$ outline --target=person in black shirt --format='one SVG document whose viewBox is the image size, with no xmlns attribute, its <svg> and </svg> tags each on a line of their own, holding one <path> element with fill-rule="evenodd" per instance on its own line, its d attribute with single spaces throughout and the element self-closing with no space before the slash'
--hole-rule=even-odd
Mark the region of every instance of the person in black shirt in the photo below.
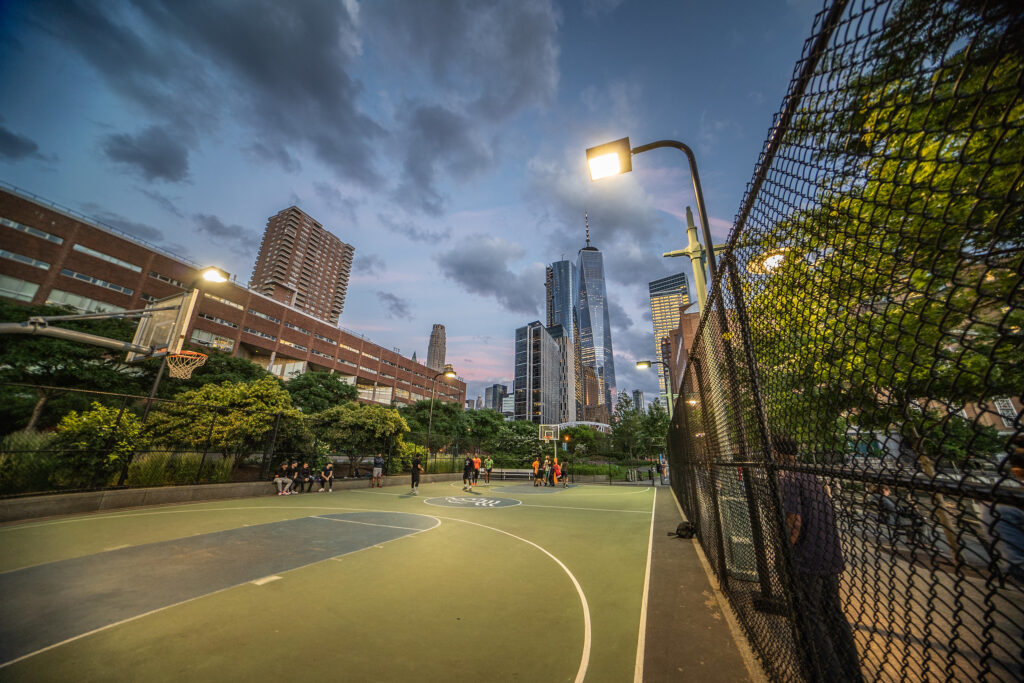
<svg viewBox="0 0 1024 683">
<path fill-rule="evenodd" d="M 300 493 L 301 491 L 298 480 L 300 469 L 297 461 L 291 461 L 288 468 L 288 475 L 293 481 L 291 488 L 291 493 Z"/>
<path fill-rule="evenodd" d="M 385 466 L 385 460 L 382 454 L 379 453 L 373 457 L 373 475 L 371 479 L 370 485 L 371 489 L 375 484 L 378 488 L 382 486 L 382 479 Z"/>
<path fill-rule="evenodd" d="M 334 475 L 333 463 L 328 462 L 322 469 L 320 474 L 321 482 L 320 492 L 323 492 L 326 487 L 327 492 L 332 492 Z"/>
<path fill-rule="evenodd" d="M 475 469 L 473 459 L 467 456 L 464 462 L 464 471 L 463 475 L 464 483 L 464 490 L 467 491 L 471 490 L 472 480 Z"/>
<path fill-rule="evenodd" d="M 303 463 L 303 464 L 299 471 L 297 483 L 300 493 L 304 484 L 306 488 L 305 491 L 310 493 L 313 482 L 313 471 L 308 463 Z"/>
<path fill-rule="evenodd" d="M 282 462 L 280 467 L 274 474 L 273 482 L 276 486 L 278 491 L 278 495 L 289 495 L 293 480 L 289 475 L 289 470 L 287 462 Z"/>
<path fill-rule="evenodd" d="M 420 483 L 420 474 L 423 470 L 420 457 L 418 454 L 413 456 L 411 472 L 411 495 L 418 495 L 418 487 Z"/>
</svg>

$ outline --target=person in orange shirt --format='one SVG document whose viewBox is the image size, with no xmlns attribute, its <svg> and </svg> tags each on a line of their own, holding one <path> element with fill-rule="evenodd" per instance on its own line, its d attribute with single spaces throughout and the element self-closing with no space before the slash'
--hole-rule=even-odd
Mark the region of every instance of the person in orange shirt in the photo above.
<svg viewBox="0 0 1024 683">
<path fill-rule="evenodd" d="M 474 456 L 472 459 L 474 467 L 472 485 L 476 486 L 478 482 L 481 464 L 481 460 L 478 456 Z"/>
<path fill-rule="evenodd" d="M 540 486 L 539 472 L 539 468 L 540 464 L 538 458 L 534 458 L 536 459 L 532 462 L 533 476 L 533 486 Z"/>
<path fill-rule="evenodd" d="M 554 478 L 553 482 L 554 486 L 558 486 L 560 477 L 562 476 L 561 467 L 556 458 L 553 464 L 554 474 Z"/>
</svg>

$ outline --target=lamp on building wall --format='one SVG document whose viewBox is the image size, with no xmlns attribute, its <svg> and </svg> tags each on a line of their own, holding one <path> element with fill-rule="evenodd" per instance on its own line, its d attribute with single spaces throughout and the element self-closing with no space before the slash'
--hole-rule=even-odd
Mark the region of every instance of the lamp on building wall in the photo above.
<svg viewBox="0 0 1024 683">
<path fill-rule="evenodd" d="M 675 384 L 670 365 L 664 361 L 658 360 L 652 361 L 646 360 L 636 362 L 637 369 L 647 369 L 656 363 L 661 365 L 665 368 L 669 382 L 668 403 L 668 416 L 671 421 L 673 415 Z"/>
<path fill-rule="evenodd" d="M 439 377 L 444 376 L 450 378 L 455 378 L 457 374 L 451 364 L 446 364 L 442 370 L 433 376 L 432 381 L 432 389 L 429 414 L 428 425 L 427 443 L 428 455 L 432 452 L 430 446 L 432 427 L 432 418 L 434 406 L 434 401 L 436 393 L 436 382 Z"/>
</svg>

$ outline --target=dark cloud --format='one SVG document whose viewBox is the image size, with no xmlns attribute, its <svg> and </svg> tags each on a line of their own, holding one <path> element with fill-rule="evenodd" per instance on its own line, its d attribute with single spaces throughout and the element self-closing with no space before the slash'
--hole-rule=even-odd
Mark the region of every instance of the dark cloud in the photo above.
<svg viewBox="0 0 1024 683">
<path fill-rule="evenodd" d="M 373 142 L 383 134 L 382 128 L 357 108 L 362 86 L 347 72 L 359 48 L 355 41 L 355 24 L 344 3 L 327 0 L 287 3 L 266 0 L 226 3 L 183 3 L 176 0 L 128 0 L 99 3 L 69 0 L 33 3 L 36 26 L 81 55 L 112 88 L 168 128 L 193 149 L 199 144 L 195 131 L 212 131 L 222 121 L 231 121 L 233 131 L 253 136 L 248 151 L 287 168 L 294 163 L 293 147 L 307 150 L 339 176 L 369 188 L 382 183 L 373 160 Z"/>
<path fill-rule="evenodd" d="M 371 275 L 376 275 L 381 273 L 385 270 L 386 266 L 385 262 L 380 257 L 373 254 L 366 254 L 360 253 L 355 259 L 353 266 L 353 271 L 358 274 Z"/>
<path fill-rule="evenodd" d="M 218 216 L 207 214 L 195 214 L 193 218 L 198 231 L 209 238 L 212 242 L 226 246 L 230 248 L 237 253 L 244 255 L 254 255 L 259 247 L 260 235 L 256 232 L 236 224 L 227 226 Z"/>
<path fill-rule="evenodd" d="M 407 116 L 402 117 L 403 174 L 395 193 L 396 200 L 403 206 L 410 206 L 431 215 L 440 215 L 443 211 L 446 199 L 437 188 L 438 180 L 442 175 L 463 181 L 493 165 L 493 150 L 495 143 L 486 142 L 467 116 L 438 105 L 423 105 L 410 108 Z"/>
<path fill-rule="evenodd" d="M 435 85 L 451 92 L 467 102 L 466 111 L 474 121 L 480 117 L 499 122 L 528 107 L 550 103 L 556 95 L 559 77 L 558 26 L 562 18 L 550 0 L 519 0 L 515 2 L 474 2 L 470 0 L 434 0 L 430 2 L 408 2 L 404 0 L 376 0 L 362 5 L 361 11 L 368 31 L 377 40 L 399 49 L 405 54 L 406 63 L 398 66 L 408 69 L 426 68 Z"/>
<path fill-rule="evenodd" d="M 281 145 L 273 143 L 267 144 L 261 142 L 257 142 L 243 149 L 244 151 L 257 161 L 272 163 L 280 167 L 285 171 L 291 173 L 297 172 L 301 169 L 301 165 L 297 159 L 292 155 Z"/>
<path fill-rule="evenodd" d="M 142 240 L 153 243 L 161 243 L 165 237 L 163 231 L 147 224 L 131 220 L 119 214 L 107 210 L 95 203 L 84 203 L 82 207 L 83 212 L 92 217 L 98 222 L 119 231 Z"/>
<path fill-rule="evenodd" d="M 188 150 L 168 128 L 161 126 L 151 126 L 134 136 L 127 134 L 116 134 L 105 136 L 101 143 L 104 154 L 112 161 L 123 164 L 140 173 L 147 181 L 162 180 L 179 183 L 188 177 Z"/>
<path fill-rule="evenodd" d="M 397 318 L 411 320 L 413 317 L 410 312 L 410 306 L 409 302 L 393 294 L 378 290 L 377 294 L 380 301 L 385 310 L 385 316 L 391 318 Z"/>
<path fill-rule="evenodd" d="M 155 190 L 143 188 L 138 188 L 145 196 L 149 198 L 166 211 L 179 218 L 184 218 L 185 215 L 173 199 Z"/>
<path fill-rule="evenodd" d="M 382 214 L 378 214 L 378 219 L 389 231 L 417 242 L 433 244 L 447 240 L 451 234 L 450 227 L 439 231 L 432 231 L 419 228 L 409 222 L 401 222 L 397 221 L 392 218 Z"/>
<path fill-rule="evenodd" d="M 541 265 L 531 266 L 518 273 L 512 272 L 508 262 L 520 258 L 523 254 L 522 248 L 493 236 L 475 234 L 461 241 L 457 246 L 435 255 L 435 260 L 445 276 L 459 284 L 468 292 L 482 296 L 494 298 L 504 310 L 529 316 L 536 316 L 544 297 L 544 271 Z"/>
<path fill-rule="evenodd" d="M 322 182 L 314 182 L 314 192 L 333 209 L 341 213 L 346 220 L 353 226 L 357 223 L 356 209 L 359 203 L 356 199 L 343 195 L 341 191 L 336 187 L 328 183 Z"/>
<path fill-rule="evenodd" d="M 634 323 L 624 308 L 615 300 L 609 296 L 607 300 L 609 310 L 610 322 L 613 330 L 619 329 L 624 330 L 630 328 Z"/>
<path fill-rule="evenodd" d="M 38 145 L 29 138 L 13 132 L 4 126 L 0 125 L 0 158 L 7 160 L 14 161 L 32 157 L 38 158 L 40 157 Z"/>
</svg>

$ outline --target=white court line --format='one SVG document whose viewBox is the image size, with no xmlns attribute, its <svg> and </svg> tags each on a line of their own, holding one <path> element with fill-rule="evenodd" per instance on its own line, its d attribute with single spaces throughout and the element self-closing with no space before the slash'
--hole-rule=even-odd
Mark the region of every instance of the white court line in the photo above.
<svg viewBox="0 0 1024 683">
<path fill-rule="evenodd" d="M 591 620 L 588 602 L 580 584 L 576 578 L 564 563 L 543 547 L 533 542 L 506 531 L 485 525 L 458 518 L 441 517 L 440 519 L 446 519 L 480 527 L 500 533 L 516 539 L 536 548 L 545 554 L 561 567 L 574 585 L 581 603 L 584 619 L 584 642 L 580 665 L 574 683 L 582 683 L 585 677 L 589 663 L 592 636 L 591 631 Z"/>
<path fill-rule="evenodd" d="M 190 598 L 112 623 L 72 637 L 8 661 L 0 663 L 0 669 L 64 645 L 103 631 L 182 605 L 246 585 L 254 583 L 254 581 L 249 580 L 208 593 Z M 365 549 L 361 548 L 349 552 L 315 561 L 280 572 L 284 575 L 326 561 L 333 560 Z M 431 515 L 420 515 L 416 513 L 401 513 L 405 514 L 414 514 L 434 519 L 437 523 L 433 527 L 418 530 L 412 534 L 407 534 L 383 543 L 388 543 L 410 537 L 436 528 L 442 524 L 441 519 Z M 379 547 L 384 544 L 379 544 L 372 547 Z"/>
<path fill-rule="evenodd" d="M 376 524 L 352 520 L 331 518 L 314 515 L 308 518 L 313 519 L 317 519 L 336 522 L 362 525 L 395 529 L 417 531 L 422 531 L 425 529 L 381 524 Z M 404 514 L 417 514 L 415 513 L 401 513 Z"/>
<path fill-rule="evenodd" d="M 615 512 L 641 514 L 648 514 L 647 510 L 630 510 L 618 509 L 596 508 L 579 507 L 571 506 L 562 506 L 530 504 L 523 503 L 521 507 L 532 507 L 545 508 L 562 509 L 588 511 Z"/>
<path fill-rule="evenodd" d="M 651 517 L 651 523 L 645 580 L 643 589 L 640 622 L 634 674 L 634 683 L 643 683 L 643 665 L 645 649 L 645 642 L 649 588 L 650 584 L 651 564 L 652 556 L 656 498 L 657 492 L 656 489 L 652 500 Z"/>
</svg>

